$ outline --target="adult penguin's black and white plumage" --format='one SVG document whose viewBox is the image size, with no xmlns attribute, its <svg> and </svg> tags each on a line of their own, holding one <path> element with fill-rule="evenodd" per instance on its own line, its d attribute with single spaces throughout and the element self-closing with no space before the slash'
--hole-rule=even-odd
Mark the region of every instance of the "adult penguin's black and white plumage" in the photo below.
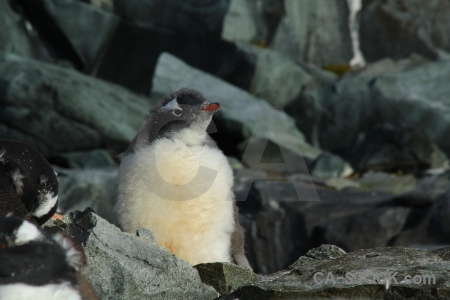
<svg viewBox="0 0 450 300">
<path fill-rule="evenodd" d="M 244 250 L 244 232 L 238 221 L 238 212 L 232 191 L 233 183 L 233 174 L 227 159 L 206 132 L 214 113 L 221 106 L 217 103 L 208 103 L 199 91 L 188 89 L 181 89 L 165 99 L 162 106 L 150 112 L 145 119 L 143 124 L 129 147 L 122 156 L 119 173 L 119 184 L 117 210 L 120 224 L 123 230 L 132 233 L 141 228 L 147 228 L 152 232 L 157 243 L 192 264 L 212 262 L 234 262 L 242 266 L 249 267 Z"/>
<path fill-rule="evenodd" d="M 5 216 L 9 213 L 36 221 L 39 224 L 43 224 L 56 212 L 58 200 L 58 181 L 54 170 L 44 157 L 34 148 L 22 142 L 5 140 L 0 140 L 0 217 Z"/>
<path fill-rule="evenodd" d="M 53 235 L 48 235 L 41 231 L 37 225 L 26 220 L 12 215 L 0 219 L 0 299 L 17 300 L 27 299 L 44 300 L 62 299 L 67 300 L 92 300 L 96 298 L 91 286 L 80 273 L 80 267 L 85 264 L 85 257 L 82 249 L 75 241 L 59 232 Z"/>
</svg>

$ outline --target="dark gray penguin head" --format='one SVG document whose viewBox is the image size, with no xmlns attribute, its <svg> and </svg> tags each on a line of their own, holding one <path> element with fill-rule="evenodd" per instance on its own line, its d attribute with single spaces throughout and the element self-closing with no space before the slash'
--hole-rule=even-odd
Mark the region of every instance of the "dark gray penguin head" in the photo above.
<svg viewBox="0 0 450 300">
<path fill-rule="evenodd" d="M 145 119 L 143 124 L 124 155 L 131 153 L 144 146 L 153 143 L 156 139 L 163 138 L 185 138 L 187 143 L 195 143 L 195 139 L 207 139 L 207 128 L 211 121 L 213 114 L 220 108 L 220 104 L 216 103 L 210 103 L 205 99 L 201 93 L 196 90 L 183 88 L 165 98 L 163 104 L 149 113 Z"/>
<path fill-rule="evenodd" d="M 37 149 L 31 146 L 18 141 L 0 140 L 0 174 L 2 178 L 0 181 L 0 190 L 4 193 L 0 193 L 0 215 L 4 215 L 9 211 L 14 213 L 22 217 L 32 217 L 40 224 L 44 223 L 56 212 L 58 201 L 58 182 L 56 174 L 52 167 Z M 24 206 L 26 212 L 20 207 Z"/>
</svg>

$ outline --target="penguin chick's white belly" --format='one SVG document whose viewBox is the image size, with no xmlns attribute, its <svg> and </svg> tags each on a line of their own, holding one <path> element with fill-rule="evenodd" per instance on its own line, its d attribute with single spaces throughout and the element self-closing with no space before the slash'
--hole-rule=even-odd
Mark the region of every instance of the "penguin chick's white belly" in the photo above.
<svg viewBox="0 0 450 300">
<path fill-rule="evenodd" d="M 80 294 L 66 282 L 56 284 L 50 284 L 39 286 L 34 286 L 26 284 L 20 283 L 10 284 L 4 285 L 0 285 L 0 299 L 17 300 L 33 299 L 36 300 L 58 300 L 62 299 L 67 300 L 81 300 Z"/>
<path fill-rule="evenodd" d="M 233 175 L 227 159 L 219 149 L 201 145 L 187 145 L 182 141 L 162 138 L 152 144 L 144 147 L 122 159 L 119 174 L 119 187 L 117 209 L 120 222 L 124 231 L 135 233 L 138 228 L 146 228 L 152 231 L 157 243 L 192 264 L 211 262 L 231 262 L 230 243 L 230 238 L 234 228 L 232 187 L 233 183 Z"/>
</svg>

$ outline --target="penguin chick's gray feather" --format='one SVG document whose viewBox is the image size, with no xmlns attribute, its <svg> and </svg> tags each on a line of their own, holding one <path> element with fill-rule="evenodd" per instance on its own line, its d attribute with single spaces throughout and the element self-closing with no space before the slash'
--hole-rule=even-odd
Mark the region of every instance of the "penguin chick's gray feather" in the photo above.
<svg viewBox="0 0 450 300">
<path fill-rule="evenodd" d="M 53 235 L 48 235 L 43 232 L 34 224 L 16 216 L 10 215 L 0 220 L 0 299 L 24 299 L 49 300 L 53 299 L 80 300 L 96 300 L 92 287 L 81 278 L 80 269 L 85 263 L 85 258 L 83 250 L 75 241 L 61 233 L 57 233 Z"/>
<path fill-rule="evenodd" d="M 122 229 L 127 232 L 134 233 L 140 228 L 147 228 L 152 232 L 157 243 L 192 264 L 212 262 L 235 262 L 242 266 L 249 267 L 244 250 L 244 234 L 237 217 L 237 211 L 232 190 L 233 184 L 233 174 L 227 159 L 208 135 L 207 128 L 215 111 L 221 106 L 216 103 L 208 103 L 198 91 L 187 89 L 181 89 L 168 97 L 161 106 L 148 114 L 136 136 L 121 158 L 119 173 L 119 188 L 116 209 Z"/>
</svg>

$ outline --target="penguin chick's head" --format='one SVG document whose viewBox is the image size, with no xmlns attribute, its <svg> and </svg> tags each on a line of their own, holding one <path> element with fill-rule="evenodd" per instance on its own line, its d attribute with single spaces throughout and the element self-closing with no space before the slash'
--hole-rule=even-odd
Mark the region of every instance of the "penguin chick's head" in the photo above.
<svg viewBox="0 0 450 300">
<path fill-rule="evenodd" d="M 220 107 L 220 103 L 209 103 L 200 92 L 192 89 L 183 88 L 170 95 L 169 97 L 165 98 L 163 104 L 149 113 L 127 152 L 133 152 L 137 149 L 148 144 L 159 138 L 179 138 L 183 139 L 189 144 L 195 144 L 199 142 L 203 142 L 207 135 L 206 131 L 211 121 L 213 115 Z"/>
<path fill-rule="evenodd" d="M 188 89 L 182 89 L 165 98 L 163 105 L 154 111 L 156 119 L 152 131 L 156 131 L 157 137 L 172 137 L 184 129 L 198 131 L 198 134 L 206 134 L 206 130 L 215 111 L 216 111 L 220 108 L 220 104 L 216 103 L 208 103 L 199 91 Z"/>
<path fill-rule="evenodd" d="M 35 225 L 30 222 L 18 217 L 12 216 L 11 214 L 6 217 L 0 220 L 0 249 L 7 249 L 12 248 L 26 244 L 35 241 L 43 240 L 44 237 L 40 230 Z"/>
</svg>

